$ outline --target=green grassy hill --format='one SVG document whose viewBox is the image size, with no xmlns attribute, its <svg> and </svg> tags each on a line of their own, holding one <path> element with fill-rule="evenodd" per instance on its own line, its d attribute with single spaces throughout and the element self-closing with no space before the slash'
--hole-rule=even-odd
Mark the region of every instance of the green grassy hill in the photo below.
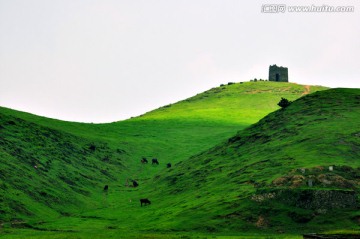
<svg viewBox="0 0 360 239">
<path fill-rule="evenodd" d="M 360 181 L 360 89 L 332 89 L 308 95 L 295 101 L 287 108 L 271 113 L 257 123 L 242 131 L 222 144 L 180 163 L 153 179 L 161 193 L 154 195 L 154 200 L 159 201 L 161 206 L 154 206 L 152 210 L 161 212 L 156 216 L 164 221 L 164 227 L 211 231 L 237 230 L 242 231 L 272 231 L 281 233 L 315 231 L 326 231 L 346 229 L 354 230 L 359 229 L 359 200 L 358 196 Z M 329 166 L 333 166 L 333 171 L 329 171 Z M 162 200 L 169 197 L 173 200 Z M 160 211 L 160 207 L 167 209 Z"/>
<path fill-rule="evenodd" d="M 306 168 L 306 173 L 314 171 L 317 166 L 326 167 L 325 159 L 334 158 L 333 164 L 350 166 L 350 174 L 356 174 L 358 165 L 354 161 L 340 161 L 338 154 L 356 158 L 357 138 L 347 137 L 346 128 L 356 129 L 355 117 L 359 116 L 358 105 L 347 95 L 358 96 L 357 90 L 333 93 L 326 91 L 316 100 L 310 95 L 292 104 L 289 108 L 273 113 L 248 129 L 242 130 L 279 108 L 277 104 L 281 97 L 294 100 L 308 93 L 326 89 L 322 87 L 270 82 L 247 82 L 218 87 L 172 105 L 165 106 L 136 118 L 108 124 L 84 124 L 54 120 L 0 107 L 1 194 L 1 220 L 4 227 L 20 225 L 37 229 L 39 234 L 57 232 L 63 232 L 66 238 L 72 233 L 77 237 L 109 235 L 126 232 L 157 231 L 170 232 L 174 230 L 204 232 L 252 232 L 260 229 L 273 232 L 280 231 L 290 232 L 289 227 L 297 232 L 303 228 L 318 228 L 320 217 L 313 218 L 305 224 L 297 222 L 309 217 L 309 209 L 294 209 L 293 205 L 283 204 L 266 206 L 284 209 L 277 211 L 267 211 L 256 200 L 248 199 L 257 195 L 273 194 L 273 190 L 287 189 L 293 184 L 296 168 Z M 334 180 L 318 173 L 303 176 L 302 187 L 309 178 L 315 177 L 314 182 Z M 141 157 L 159 158 L 160 166 L 140 164 Z M 134 178 L 141 184 L 138 188 L 125 187 L 125 181 Z M 150 206 L 141 208 L 138 199 L 148 197 L 154 203 Z M 352 227 L 357 215 L 350 217 L 347 212 L 343 215 L 346 220 L 344 225 Z M 346 178 L 347 172 L 340 172 L 336 175 L 344 178 L 344 182 L 352 185 L 353 178 Z M 21 230 L 19 236 L 29 237 L 33 231 Z M 344 142 L 337 145 L 334 139 L 341 135 Z M 110 185 L 108 193 L 102 191 L 104 184 Z M 174 166 L 168 170 L 165 166 L 169 161 Z M 269 218 L 273 214 L 279 214 L 279 218 Z M 5 229 L 16 234 L 20 230 Z M 354 151 L 344 152 L 354 146 Z M 302 103 L 306 98 L 311 103 Z M 334 119 L 336 111 L 340 116 Z M 329 132 L 328 126 L 334 126 Z"/>
<path fill-rule="evenodd" d="M 359 152 L 360 142 L 360 124 L 358 120 L 360 112 L 360 89 L 333 89 L 315 93 L 297 100 L 287 108 L 274 112 L 215 147 L 177 163 L 171 169 L 161 168 L 152 179 L 148 179 L 140 189 L 116 188 L 108 194 L 108 206 L 88 211 L 71 217 L 73 225 L 68 223 L 69 218 L 61 218 L 55 222 L 41 224 L 42 228 L 70 230 L 82 229 L 86 232 L 111 234 L 113 231 L 129 233 L 128 229 L 138 232 L 165 232 L 175 236 L 177 232 L 187 232 L 194 237 L 204 235 L 248 235 L 243 238 L 301 238 L 296 236 L 306 232 L 344 232 L 358 231 L 360 218 L 358 197 L 360 172 Z M 152 206 L 140 207 L 138 198 L 147 197 L 152 201 Z M 329 166 L 333 166 L 333 171 L 329 171 Z M 85 225 L 92 225 L 91 229 Z M 150 165 L 145 165 L 144 170 Z"/>
<path fill-rule="evenodd" d="M 4 108 L 0 108 L 0 113 L 13 116 L 33 123 L 94 141 L 103 141 L 108 143 L 109 147 L 116 149 L 123 148 L 137 160 L 143 156 L 152 157 L 158 157 L 160 161 L 166 161 L 176 162 L 206 149 L 231 136 L 236 132 L 254 123 L 271 112 L 279 108 L 276 104 L 282 96 L 292 100 L 297 99 L 304 94 L 326 89 L 325 87 L 311 86 L 309 92 L 306 86 L 290 83 L 258 82 L 244 82 L 215 88 L 188 99 L 172 105 L 165 106 L 136 118 L 108 124 L 87 124 L 59 121 L 11 110 Z M 127 166 L 132 167 L 133 160 Z"/>
<path fill-rule="evenodd" d="M 90 202 L 88 198 L 93 195 L 94 188 L 101 188 L 106 182 L 117 180 L 117 175 L 126 169 L 121 162 L 128 158 L 127 152 L 119 148 L 115 151 L 108 147 L 107 143 L 99 141 L 94 142 L 65 132 L 55 130 L 8 115 L 0 114 L 0 157 L 1 161 L 0 174 L 0 192 L 2 196 L 0 202 L 0 221 L 19 220 L 24 217 L 33 218 L 51 218 L 61 215 L 66 215 L 74 211 L 91 206 L 96 206 L 96 200 Z"/>
</svg>

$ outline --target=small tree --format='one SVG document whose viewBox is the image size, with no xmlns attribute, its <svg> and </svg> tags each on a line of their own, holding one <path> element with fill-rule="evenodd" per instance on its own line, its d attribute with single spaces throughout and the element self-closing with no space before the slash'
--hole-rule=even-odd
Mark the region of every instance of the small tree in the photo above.
<svg viewBox="0 0 360 239">
<path fill-rule="evenodd" d="M 290 101 L 285 98 L 281 98 L 280 103 L 279 101 L 278 106 L 283 107 L 281 108 L 285 108 L 289 106 L 292 102 L 293 101 Z"/>
</svg>

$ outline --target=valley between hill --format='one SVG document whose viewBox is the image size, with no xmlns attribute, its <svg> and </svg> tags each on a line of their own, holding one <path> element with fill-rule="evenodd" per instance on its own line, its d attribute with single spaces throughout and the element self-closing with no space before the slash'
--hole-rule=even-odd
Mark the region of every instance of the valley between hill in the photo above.
<svg viewBox="0 0 360 239">
<path fill-rule="evenodd" d="M 242 235 L 275 234 L 283 238 L 309 230 L 328 231 L 339 229 L 356 230 L 359 218 L 357 197 L 359 184 L 359 138 L 360 92 L 356 89 L 333 89 L 317 86 L 305 86 L 289 83 L 261 82 L 245 82 L 218 87 L 172 105 L 168 105 L 129 120 L 105 124 L 87 124 L 61 121 L 33 115 L 0 107 L 0 191 L 2 196 L 0 202 L 1 236 L 8 238 L 77 238 L 136 237 L 140 235 L 158 237 L 198 236 L 210 234 Z M 319 207 L 317 201 L 323 197 L 311 191 L 321 191 L 329 200 L 329 208 Z M 280 110 L 277 104 L 281 97 L 296 101 L 287 108 Z M 141 164 L 141 157 L 158 158 L 160 165 Z M 139 198 L 149 198 L 152 202 L 151 206 L 140 207 Z M 125 186 L 129 180 L 136 180 L 140 185 L 135 188 Z M 346 204 L 331 204 L 333 198 L 348 200 Z M 335 165 L 332 172 L 325 171 L 329 165 Z M 303 197 L 308 197 L 308 204 L 301 204 Z M 309 192 L 308 183 L 310 179 L 314 185 Z M 108 184 L 109 190 L 104 193 L 103 186 Z M 172 163 L 172 168 L 166 168 L 166 163 Z M 305 92 L 310 94 L 299 99 Z"/>
</svg>

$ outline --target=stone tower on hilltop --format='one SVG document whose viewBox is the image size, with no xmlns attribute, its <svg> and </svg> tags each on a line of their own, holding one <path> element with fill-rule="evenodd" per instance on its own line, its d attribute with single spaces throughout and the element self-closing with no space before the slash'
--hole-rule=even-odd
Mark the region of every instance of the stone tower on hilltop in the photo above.
<svg viewBox="0 0 360 239">
<path fill-rule="evenodd" d="M 279 67 L 275 64 L 276 65 L 270 65 L 269 70 L 269 81 L 284 82 L 288 82 L 288 68 L 284 67 Z"/>
</svg>

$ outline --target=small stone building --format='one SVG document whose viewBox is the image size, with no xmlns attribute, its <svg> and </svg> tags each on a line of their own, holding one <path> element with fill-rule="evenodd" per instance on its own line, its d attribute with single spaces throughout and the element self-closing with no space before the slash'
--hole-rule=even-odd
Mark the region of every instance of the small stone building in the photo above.
<svg viewBox="0 0 360 239">
<path fill-rule="evenodd" d="M 288 68 L 284 67 L 280 67 L 275 64 L 276 65 L 270 65 L 269 70 L 269 81 L 284 82 L 288 82 Z"/>
</svg>

